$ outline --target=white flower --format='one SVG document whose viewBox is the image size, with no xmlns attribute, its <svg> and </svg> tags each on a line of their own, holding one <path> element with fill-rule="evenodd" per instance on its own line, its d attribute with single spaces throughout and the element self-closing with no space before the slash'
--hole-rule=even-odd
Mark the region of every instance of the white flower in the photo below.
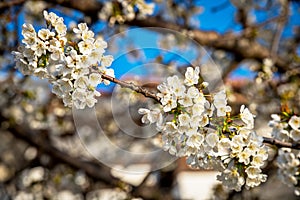
<svg viewBox="0 0 300 200">
<path fill-rule="evenodd" d="M 179 80 L 178 82 L 173 82 L 173 85 L 170 85 L 174 94 L 178 97 L 188 96 L 186 94 L 185 96 L 185 91 L 186 89 L 184 85 L 180 84 Z"/>
<path fill-rule="evenodd" d="M 102 79 L 100 74 L 96 73 L 93 73 L 89 75 L 89 77 L 88 81 L 90 86 L 95 87 L 100 83 L 101 83 Z"/>
<path fill-rule="evenodd" d="M 233 135 L 232 142 L 233 143 L 234 143 L 238 144 L 242 146 L 243 146 L 247 145 L 245 143 L 244 137 L 241 135 L 235 135 L 234 137 Z"/>
<path fill-rule="evenodd" d="M 89 64 L 93 65 L 97 65 L 98 62 L 100 62 L 100 60 L 103 54 L 103 50 L 102 52 L 101 49 L 97 48 L 99 49 L 96 49 L 92 50 L 90 54 L 89 55 L 89 60 L 88 58 Z"/>
<path fill-rule="evenodd" d="M 198 147 L 204 142 L 204 136 L 201 134 L 191 134 L 186 143 L 187 145 L 193 147 L 197 148 Z"/>
<path fill-rule="evenodd" d="M 252 187 L 256 187 L 256 186 L 260 185 L 261 182 L 265 182 L 267 179 L 267 175 L 263 174 L 258 174 L 258 176 L 254 178 L 249 178 L 249 176 L 246 180 L 246 188 L 248 189 Z"/>
<path fill-rule="evenodd" d="M 238 153 L 242 151 L 243 150 L 243 146 L 238 143 L 232 141 L 231 144 L 232 153 Z"/>
<path fill-rule="evenodd" d="M 188 67 L 185 74 L 185 78 L 184 82 L 187 86 L 191 86 L 197 84 L 199 79 L 199 71 L 200 73 L 199 67 L 196 67 L 195 69 L 191 67 Z"/>
<path fill-rule="evenodd" d="M 249 166 L 245 171 L 247 174 L 247 176 L 251 179 L 257 178 L 257 176 L 261 173 L 261 169 L 258 167 L 253 166 Z"/>
<path fill-rule="evenodd" d="M 205 107 L 205 111 L 209 117 L 212 117 L 215 109 L 214 105 L 209 103 L 207 100 L 204 105 Z"/>
<path fill-rule="evenodd" d="M 264 164 L 264 160 L 265 160 L 263 156 L 264 155 L 259 154 L 254 156 L 253 156 L 252 160 L 251 165 L 257 167 L 262 167 Z"/>
<path fill-rule="evenodd" d="M 44 17 L 46 21 L 52 24 L 55 24 L 58 18 L 58 16 L 52 12 L 48 13 L 45 9 L 43 13 L 44 15 Z"/>
<path fill-rule="evenodd" d="M 55 61 L 58 61 L 61 57 L 61 52 L 58 50 L 54 51 L 56 50 L 53 50 L 51 55 L 50 56 L 51 59 Z"/>
<path fill-rule="evenodd" d="M 105 50 L 103 49 L 107 48 L 107 42 L 106 42 L 101 38 L 97 38 L 94 42 L 95 49 L 101 49 L 102 51 L 103 54 Z"/>
<path fill-rule="evenodd" d="M 36 43 L 37 37 L 35 36 L 31 36 L 29 37 L 24 37 L 23 41 L 22 39 L 22 43 L 23 43 L 27 46 L 25 47 L 31 49 Z"/>
<path fill-rule="evenodd" d="M 198 98 L 200 96 L 200 92 L 199 91 L 196 87 L 193 86 L 189 88 L 187 92 L 187 94 L 189 97 L 195 99 L 193 98 Z"/>
<path fill-rule="evenodd" d="M 89 40 L 84 40 L 86 41 L 82 41 L 78 43 L 78 46 L 81 53 L 87 55 L 91 53 L 92 49 L 94 46 L 93 47 L 93 42 Z"/>
<path fill-rule="evenodd" d="M 209 124 L 209 117 L 206 115 L 202 115 L 201 117 L 200 126 L 203 127 L 204 127 Z"/>
<path fill-rule="evenodd" d="M 256 142 L 251 140 L 248 144 L 246 149 L 252 154 L 254 155 L 256 151 L 260 148 L 260 144 L 259 144 Z"/>
<path fill-rule="evenodd" d="M 263 161 L 264 160 L 267 160 L 268 156 L 267 148 L 264 146 L 260 148 L 259 148 L 257 152 L 257 155 L 262 156 Z"/>
<path fill-rule="evenodd" d="M 191 97 L 187 95 L 184 95 L 183 98 L 178 101 L 183 107 L 188 107 L 193 105 L 193 102 Z"/>
<path fill-rule="evenodd" d="M 175 76 L 168 77 L 167 80 L 167 84 L 172 90 L 175 86 L 176 88 L 176 85 L 180 84 L 180 80 L 179 80 L 178 76 L 174 75 Z"/>
<path fill-rule="evenodd" d="M 138 113 L 143 115 L 142 119 L 141 119 L 143 123 L 150 123 L 150 124 L 160 121 L 161 117 L 161 113 L 159 109 L 154 109 L 150 110 L 145 108 L 140 108 L 138 111 Z"/>
<path fill-rule="evenodd" d="M 227 187 L 227 188 L 237 190 L 235 191 L 240 191 L 242 186 L 244 185 L 245 181 L 245 179 L 238 173 L 238 169 L 234 167 L 230 168 L 232 169 L 226 169 L 221 173 L 222 174 L 217 176 L 217 180 L 223 181 L 222 182 L 222 184 Z"/>
<path fill-rule="evenodd" d="M 224 90 L 222 90 L 217 93 L 213 95 L 213 104 L 214 104 L 216 108 L 226 107 L 227 103 L 227 100 L 226 95 Z"/>
<path fill-rule="evenodd" d="M 286 130 L 280 129 L 282 130 L 279 130 L 275 132 L 274 131 L 272 135 L 276 138 L 282 141 L 288 141 L 290 137 L 290 133 Z"/>
<path fill-rule="evenodd" d="M 82 34 L 84 32 L 88 31 L 88 28 L 86 23 L 80 23 L 79 25 L 78 23 L 78 28 L 73 28 L 73 32 L 77 34 Z"/>
<path fill-rule="evenodd" d="M 95 41 L 94 36 L 94 32 L 90 30 L 82 32 L 82 34 L 81 38 L 83 41 L 87 41 L 88 40 L 94 43 L 94 39 Z"/>
<path fill-rule="evenodd" d="M 168 112 L 172 110 L 172 109 L 177 107 L 177 100 L 175 95 L 165 95 L 161 100 L 161 104 L 162 102 L 164 112 Z"/>
<path fill-rule="evenodd" d="M 280 115 L 276 114 L 271 114 L 272 119 L 277 122 L 280 122 L 281 118 L 280 119 Z"/>
<path fill-rule="evenodd" d="M 74 106 L 78 109 L 84 109 L 86 105 L 86 91 L 84 89 L 78 88 L 77 90 L 76 88 L 72 94 L 72 98 L 74 102 Z"/>
<path fill-rule="evenodd" d="M 66 25 L 62 22 L 58 23 L 55 24 L 55 29 L 58 34 L 59 37 L 62 37 L 66 35 L 67 29 Z"/>
<path fill-rule="evenodd" d="M 192 115 L 191 118 L 190 125 L 192 128 L 196 128 L 200 127 L 200 123 L 202 119 L 202 116 L 199 115 L 195 116 L 197 115 Z"/>
<path fill-rule="evenodd" d="M 184 126 L 189 124 L 191 119 L 190 120 L 190 116 L 187 114 L 180 114 L 178 117 L 179 122 L 181 126 Z"/>
<path fill-rule="evenodd" d="M 143 1 L 138 1 L 137 0 L 136 5 L 138 8 L 140 12 L 140 14 L 139 12 L 140 17 L 144 17 L 146 15 L 151 15 L 153 13 L 155 5 L 154 3 L 149 3 L 147 4 Z"/>
<path fill-rule="evenodd" d="M 66 60 L 67 64 L 68 67 L 71 68 L 75 67 L 78 61 L 78 57 L 77 52 L 76 50 L 71 50 L 69 54 L 69 56 L 67 56 L 65 60 Z"/>
<path fill-rule="evenodd" d="M 94 106 L 97 101 L 95 97 L 96 96 L 100 96 L 100 93 L 96 93 L 93 92 L 89 93 L 86 97 L 85 101 L 87 106 L 91 108 L 92 107 Z"/>
<path fill-rule="evenodd" d="M 101 59 L 101 64 L 103 67 L 107 67 L 111 65 L 113 60 L 113 56 L 109 55 L 105 56 L 104 55 Z"/>
<path fill-rule="evenodd" d="M 50 30 L 48 29 L 40 29 L 38 32 L 38 34 L 39 38 L 43 40 L 44 41 L 48 40 L 50 37 L 54 37 L 55 35 L 55 33 L 54 32 L 50 32 Z"/>
<path fill-rule="evenodd" d="M 300 117 L 294 115 L 294 116 L 291 117 L 288 123 L 292 128 L 292 129 L 297 130 L 299 130 L 300 126 Z"/>
<path fill-rule="evenodd" d="M 237 156 L 239 159 L 238 161 L 241 163 L 245 163 L 243 164 L 248 165 L 250 163 L 250 159 L 251 153 L 248 149 L 246 149 L 242 151 L 237 154 Z"/>
<path fill-rule="evenodd" d="M 218 142 L 219 141 L 219 137 L 218 137 L 217 133 L 211 132 L 213 133 L 208 134 L 205 138 L 206 143 L 211 147 L 214 147 Z"/>
<path fill-rule="evenodd" d="M 171 134 L 176 133 L 178 131 L 177 128 L 176 124 L 173 122 L 166 122 L 166 123 L 163 129 L 166 133 Z"/>
<path fill-rule="evenodd" d="M 30 24 L 25 23 L 25 24 L 22 25 L 22 34 L 25 38 L 28 37 L 36 37 L 36 32 L 32 25 Z"/>
<path fill-rule="evenodd" d="M 179 127 L 179 128 L 183 127 L 187 130 L 184 131 L 187 136 L 192 136 L 198 134 L 197 130 L 199 129 L 196 127 L 191 127 L 187 125 L 183 126 Z"/>
<path fill-rule="evenodd" d="M 31 49 L 35 52 L 35 55 L 39 57 L 44 54 L 45 56 L 47 47 L 46 45 L 42 40 L 38 39 L 37 39 L 35 44 L 32 46 L 31 45 Z"/>
<path fill-rule="evenodd" d="M 245 108 L 245 105 L 242 105 L 240 109 L 240 116 L 243 122 L 245 123 L 247 128 L 252 129 L 254 128 L 254 117 L 250 111 L 249 112 L 248 108 Z"/>
<path fill-rule="evenodd" d="M 300 130 L 292 130 L 291 133 L 291 138 L 295 141 L 299 141 L 300 139 Z"/>
<path fill-rule="evenodd" d="M 226 116 L 227 111 L 228 112 L 231 112 L 231 107 L 229 106 L 224 106 L 222 107 L 217 107 L 217 116 L 222 117 L 222 116 Z"/>
<path fill-rule="evenodd" d="M 32 49 L 26 48 L 25 48 L 23 52 L 24 57 L 26 57 L 29 61 L 32 60 L 32 62 L 35 58 L 34 59 L 35 55 L 34 57 L 34 51 L 30 50 Z"/>
<path fill-rule="evenodd" d="M 83 76 L 79 77 L 79 78 L 75 80 L 74 87 L 77 88 L 81 88 L 83 89 L 87 88 L 89 81 L 87 76 Z"/>
<path fill-rule="evenodd" d="M 71 81 L 69 79 L 63 78 L 64 79 L 60 79 L 56 82 L 59 84 L 60 88 L 64 93 L 68 93 L 73 89 L 73 85 Z"/>
<path fill-rule="evenodd" d="M 158 97 L 163 98 L 164 96 L 169 94 L 170 93 L 170 89 L 166 83 L 167 82 L 163 82 L 163 83 L 157 86 L 157 89 L 161 92 L 157 94 Z"/>
<path fill-rule="evenodd" d="M 58 83 L 54 83 L 52 87 L 52 93 L 56 94 L 57 96 L 61 97 L 64 93 L 61 89 L 60 85 Z"/>
<path fill-rule="evenodd" d="M 76 68 L 79 69 L 88 69 L 90 67 L 91 63 L 91 58 L 90 56 L 92 55 L 77 55 L 76 61 L 77 60 L 79 61 L 76 64 Z"/>
<path fill-rule="evenodd" d="M 36 68 L 34 71 L 34 75 L 42 79 L 47 78 L 48 78 L 48 72 L 46 68 Z"/>
<path fill-rule="evenodd" d="M 217 145 L 218 147 L 218 152 L 220 156 L 230 155 L 229 154 L 230 152 L 231 142 L 229 138 L 221 138 L 218 143 Z"/>
<path fill-rule="evenodd" d="M 192 110 L 193 116 L 201 116 L 203 113 L 205 109 L 204 110 L 204 105 L 200 104 L 195 104 L 192 106 Z"/>
</svg>

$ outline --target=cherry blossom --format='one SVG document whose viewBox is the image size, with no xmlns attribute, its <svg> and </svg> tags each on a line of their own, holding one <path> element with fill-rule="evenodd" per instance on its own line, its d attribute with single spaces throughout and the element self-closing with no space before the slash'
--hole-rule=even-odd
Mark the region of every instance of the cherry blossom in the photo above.
<svg viewBox="0 0 300 200">
<path fill-rule="evenodd" d="M 101 95 L 95 88 L 102 83 L 108 85 L 110 82 L 101 78 L 101 74 L 107 74 L 114 78 L 114 70 L 109 68 L 114 58 L 110 55 L 103 55 L 107 46 L 106 42 L 101 39 L 95 39 L 94 34 L 85 23 L 78 24 L 78 28 L 74 28 L 73 31 L 77 36 L 77 40 L 67 42 L 66 33 L 67 29 L 62 18 L 51 12 L 44 11 L 44 17 L 47 23 L 47 28 L 40 29 L 37 33 L 31 24 L 24 24 L 22 31 L 24 46 L 20 46 L 17 52 L 13 52 L 16 62 L 16 66 L 24 75 L 33 75 L 42 78 L 48 79 L 52 86 L 52 92 L 63 99 L 64 105 L 70 107 L 74 105 L 77 108 L 82 109 L 86 107 L 93 107 L 97 101 L 96 98 Z"/>
</svg>

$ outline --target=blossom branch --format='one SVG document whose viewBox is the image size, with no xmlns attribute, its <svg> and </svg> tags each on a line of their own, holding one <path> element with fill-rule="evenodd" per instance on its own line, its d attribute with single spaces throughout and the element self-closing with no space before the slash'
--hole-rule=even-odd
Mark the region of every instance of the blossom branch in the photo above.
<svg viewBox="0 0 300 200">
<path fill-rule="evenodd" d="M 101 74 L 102 78 L 106 80 L 108 80 L 117 84 L 121 86 L 121 87 L 128 88 L 147 97 L 151 98 L 155 100 L 160 103 L 160 98 L 155 94 L 151 92 L 145 88 L 140 86 L 138 86 L 131 82 L 127 82 L 119 80 L 115 78 L 105 74 Z M 263 137 L 263 143 L 274 145 L 279 148 L 288 148 L 300 150 L 300 143 L 291 143 L 285 142 L 275 139 L 276 138 Z"/>
<path fill-rule="evenodd" d="M 263 137 L 263 142 L 269 144 L 274 145 L 279 148 L 289 148 L 293 149 L 300 150 L 300 143 L 290 143 L 281 141 L 273 138 Z"/>
<path fill-rule="evenodd" d="M 141 86 L 138 86 L 131 82 L 127 82 L 119 80 L 115 78 L 105 74 L 101 74 L 102 78 L 106 80 L 108 80 L 117 84 L 121 86 L 121 87 L 128 88 L 147 97 L 151 98 L 157 101 L 158 103 L 160 100 L 160 98 L 155 94 L 151 92 L 145 88 Z"/>
</svg>

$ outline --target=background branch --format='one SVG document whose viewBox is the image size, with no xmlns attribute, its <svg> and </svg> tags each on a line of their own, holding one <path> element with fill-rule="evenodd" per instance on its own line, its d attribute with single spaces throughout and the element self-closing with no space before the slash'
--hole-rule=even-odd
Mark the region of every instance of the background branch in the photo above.
<svg viewBox="0 0 300 200">
<path fill-rule="evenodd" d="M 156 27 L 169 29 L 174 31 L 183 32 L 187 32 L 192 35 L 193 39 L 201 45 L 218 49 L 225 50 L 234 54 L 238 57 L 242 59 L 254 59 L 262 62 L 264 58 L 270 57 L 271 53 L 269 49 L 263 46 L 257 42 L 248 39 L 243 35 L 239 35 L 231 33 L 220 34 L 214 31 L 204 31 L 199 29 L 187 28 L 181 25 L 161 19 L 160 17 L 148 17 L 144 20 L 134 20 L 125 22 L 126 25 L 144 27 Z M 102 7 L 101 3 L 91 0 L 88 1 L 88 3 L 83 3 L 87 1 L 81 0 L 76 1 L 72 0 L 61 3 L 61 5 L 69 8 L 76 9 L 82 12 L 87 16 L 91 17 L 93 21 L 98 21 L 98 13 Z M 287 69 L 289 65 L 290 61 L 278 56 L 273 56 L 273 61 L 278 68 L 283 71 Z M 49 2 L 54 2 L 58 3 L 60 0 L 53 0 Z M 82 4 L 85 6 L 80 7 L 77 5 L 81 5 Z"/>
<path fill-rule="evenodd" d="M 88 161 L 84 161 L 78 158 L 74 158 L 52 146 L 46 138 L 42 137 L 41 138 L 42 134 L 38 134 L 38 133 L 34 135 L 25 131 L 24 132 L 24 127 L 20 127 L 16 125 L 8 128 L 7 130 L 11 132 L 14 136 L 23 140 L 36 147 L 45 153 L 58 160 L 63 163 L 65 163 L 77 169 L 80 169 L 86 172 L 90 176 L 107 184 L 115 187 L 120 185 L 120 180 L 110 175 L 110 168 L 103 166 L 98 163 Z"/>
<path fill-rule="evenodd" d="M 18 5 L 22 4 L 27 1 L 25 0 L 9 0 L 11 1 L 4 2 L 0 2 L 0 9 L 2 9 Z"/>
</svg>

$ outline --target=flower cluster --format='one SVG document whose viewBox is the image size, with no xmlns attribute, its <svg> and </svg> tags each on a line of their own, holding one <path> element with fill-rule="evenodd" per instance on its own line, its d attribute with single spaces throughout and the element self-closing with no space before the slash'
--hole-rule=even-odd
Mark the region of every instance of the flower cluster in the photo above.
<svg viewBox="0 0 300 200">
<path fill-rule="evenodd" d="M 135 18 L 142 19 L 146 17 L 147 15 L 151 15 L 153 13 L 155 4 L 153 3 L 147 3 L 143 0 L 119 0 L 115 1 L 106 1 L 101 11 L 100 11 L 98 15 L 100 19 L 105 20 L 109 20 L 110 25 L 114 25 L 116 21 L 121 24 L 125 22 L 126 21 L 130 21 L 134 19 Z"/>
<path fill-rule="evenodd" d="M 300 154 L 299 150 L 283 148 L 278 150 L 278 156 L 276 161 L 278 168 L 278 176 L 282 182 L 292 187 L 293 185 L 295 188 L 295 194 L 300 196 L 299 178 L 300 180 Z M 284 110 L 281 114 L 271 114 L 272 119 L 269 123 L 269 126 L 272 127 L 272 136 L 277 139 L 282 141 L 289 142 L 300 142 L 300 117 L 288 110 Z"/>
<path fill-rule="evenodd" d="M 276 114 L 271 114 L 272 119 L 269 123 L 269 126 L 272 127 L 272 137 L 273 137 L 282 141 L 289 142 L 296 142 L 300 141 L 300 118 L 299 116 L 290 114 L 285 112 L 280 115 Z"/>
<path fill-rule="evenodd" d="M 264 164 L 268 157 L 267 151 L 266 147 L 262 144 L 262 138 L 256 135 L 253 131 L 246 129 L 241 129 L 230 139 L 226 138 L 222 138 L 219 142 L 218 146 L 220 154 L 222 160 L 233 158 L 233 160 L 229 161 L 227 167 L 217 179 L 220 180 L 229 188 L 239 191 L 244 184 L 248 188 L 254 187 L 260 185 L 261 182 L 265 182 L 267 178 L 267 175 L 263 174 L 261 168 Z M 246 172 L 246 178 L 242 175 Z"/>
<path fill-rule="evenodd" d="M 52 92 L 62 99 L 65 105 L 70 107 L 75 104 L 76 108 L 83 109 L 86 105 L 92 107 L 97 101 L 95 97 L 101 94 L 95 89 L 99 83 L 109 84 L 109 82 L 101 79 L 101 74 L 107 74 L 114 77 L 114 69 L 108 69 L 114 59 L 111 55 L 103 56 L 107 43 L 102 39 L 95 39 L 94 34 L 85 23 L 78 24 L 78 28 L 72 29 L 76 37 L 75 41 L 68 41 L 66 36 L 67 32 L 67 28 L 62 18 L 51 12 L 44 11 L 44 17 L 47 24 L 47 28 L 42 28 L 37 33 L 31 24 L 24 24 L 22 28 L 22 34 L 24 38 L 22 41 L 24 45 L 19 47 L 17 52 L 14 52 L 17 68 L 25 75 L 33 75 L 42 78 L 47 78 L 52 85 Z"/>
<path fill-rule="evenodd" d="M 222 90 L 214 94 L 205 94 L 203 89 L 209 85 L 205 82 L 199 83 L 199 67 L 194 68 L 188 67 L 183 81 L 177 76 L 168 77 L 166 81 L 158 86 L 159 93 L 157 95 L 160 99 L 160 107 L 153 109 L 140 108 L 139 113 L 144 115 L 141 122 L 148 123 L 156 123 L 157 129 L 162 132 L 163 148 L 171 154 L 180 157 L 187 156 L 187 163 L 193 167 L 198 167 L 217 170 L 222 173 L 217 177 L 226 187 L 239 191 L 244 184 L 248 188 L 257 186 L 262 182 L 266 181 L 266 175 L 262 174 L 262 168 L 268 156 L 266 148 L 262 142 L 262 137 L 258 136 L 252 129 L 254 128 L 254 117 L 248 109 L 243 105 L 240 110 L 240 114 L 235 117 L 230 117 L 231 107 L 227 105 L 226 92 Z"/>
</svg>

